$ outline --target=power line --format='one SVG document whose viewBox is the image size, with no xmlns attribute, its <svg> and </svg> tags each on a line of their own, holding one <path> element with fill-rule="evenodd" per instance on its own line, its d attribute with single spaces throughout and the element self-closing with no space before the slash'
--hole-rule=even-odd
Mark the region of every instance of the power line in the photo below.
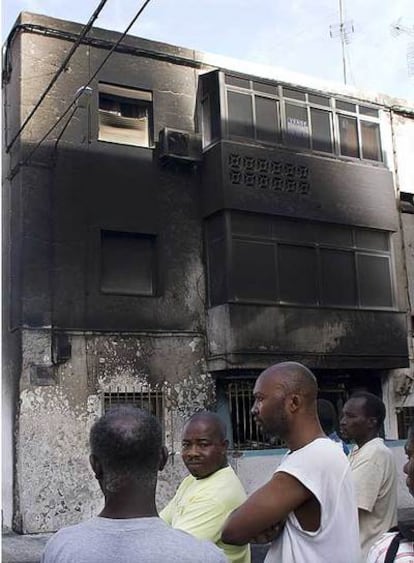
<svg viewBox="0 0 414 563">
<path fill-rule="evenodd" d="M 131 21 L 116 43 L 112 47 L 106 56 L 89 79 L 86 84 L 79 89 L 71 103 L 67 107 L 63 113 L 36 145 L 26 158 L 15 166 L 10 173 L 10 177 L 13 177 L 17 171 L 19 167 L 23 166 L 28 163 L 34 154 L 49 135 L 66 116 L 77 101 L 82 92 L 86 90 L 106 63 L 112 54 L 123 40 L 144 10 L 151 1 L 152 0 L 146 0 L 143 5 Z"/>
<path fill-rule="evenodd" d="M 19 129 L 10 142 L 6 147 L 6 153 L 8 153 L 27 125 L 61 74 L 65 71 L 70 60 L 82 41 L 88 33 L 108 0 L 101 0 L 98 6 L 81 32 L 78 38 L 70 50 L 65 59 L 57 71 L 47 87 Z"/>
</svg>

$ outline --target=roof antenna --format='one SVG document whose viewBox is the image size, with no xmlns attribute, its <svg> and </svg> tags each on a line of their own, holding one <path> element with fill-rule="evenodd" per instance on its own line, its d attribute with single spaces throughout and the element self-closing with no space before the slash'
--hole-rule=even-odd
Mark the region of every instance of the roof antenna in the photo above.
<svg viewBox="0 0 414 563">
<path fill-rule="evenodd" d="M 330 25 L 330 37 L 333 38 L 340 37 L 342 49 L 342 57 L 343 73 L 344 83 L 347 84 L 347 78 L 346 55 L 346 46 L 351 42 L 350 34 L 354 32 L 353 20 L 344 21 L 343 6 L 342 0 L 339 0 L 339 8 L 340 24 Z"/>
</svg>

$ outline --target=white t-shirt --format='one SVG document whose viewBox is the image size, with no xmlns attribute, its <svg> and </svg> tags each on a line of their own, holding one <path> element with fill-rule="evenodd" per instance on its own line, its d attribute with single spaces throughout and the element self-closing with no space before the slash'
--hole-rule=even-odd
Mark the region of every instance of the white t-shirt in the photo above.
<svg viewBox="0 0 414 563">
<path fill-rule="evenodd" d="M 360 541 L 365 562 L 370 548 L 379 537 L 397 523 L 397 479 L 395 463 L 392 453 L 385 445 L 381 438 L 375 438 L 364 444 L 361 448 L 355 447 L 349 455 L 349 460 L 354 481 L 358 508 L 360 508 L 359 515 Z"/>
<path fill-rule="evenodd" d="M 276 471 L 287 473 L 293 476 L 312 492 L 321 505 L 321 523 L 319 529 L 313 532 L 303 530 L 294 513 L 289 514 L 282 533 L 272 544 L 266 557 L 265 563 L 359 563 L 361 559 L 358 531 L 358 516 L 350 467 L 345 455 L 330 438 L 318 438 L 300 449 L 286 454 Z"/>
<path fill-rule="evenodd" d="M 366 563 L 384 563 L 387 551 L 392 541 L 396 534 L 396 532 L 389 532 L 391 533 L 386 533 L 378 540 L 374 544 L 370 549 Z M 414 563 L 414 542 L 409 540 L 401 539 L 396 556 L 395 561 L 399 563 Z"/>
</svg>

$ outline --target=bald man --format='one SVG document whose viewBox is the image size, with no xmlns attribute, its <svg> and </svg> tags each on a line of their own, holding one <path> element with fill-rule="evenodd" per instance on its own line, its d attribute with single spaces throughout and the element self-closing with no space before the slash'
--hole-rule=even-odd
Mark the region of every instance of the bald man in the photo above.
<svg viewBox="0 0 414 563">
<path fill-rule="evenodd" d="M 280 533 L 273 541 L 264 562 L 327 563 L 359 563 L 361 559 L 358 530 L 358 514 L 355 500 L 350 466 L 344 453 L 323 433 L 317 414 L 317 382 L 311 371 L 301 364 L 290 362 L 284 362 L 270 367 L 261 374 L 255 383 L 252 413 L 256 420 L 268 434 L 281 437 L 286 443 L 289 449 L 270 481 L 253 493 L 248 500 L 231 514 L 223 529 L 222 541 L 233 544 L 243 544 L 255 538 L 270 536 L 273 530 L 281 529 Z"/>
<path fill-rule="evenodd" d="M 202 412 L 195 415 L 188 421 L 184 428 L 182 440 L 182 458 L 190 474 L 183 480 L 174 497 L 160 514 L 161 518 L 173 527 L 188 532 L 197 538 L 210 540 L 223 550 L 229 561 L 233 563 L 250 563 L 250 548 L 247 541 L 241 545 L 228 545 L 221 540 L 221 534 L 223 525 L 230 513 L 244 502 L 246 498 L 245 492 L 237 476 L 227 462 L 227 450 L 226 429 L 224 424 L 216 414 L 208 412 Z"/>
</svg>

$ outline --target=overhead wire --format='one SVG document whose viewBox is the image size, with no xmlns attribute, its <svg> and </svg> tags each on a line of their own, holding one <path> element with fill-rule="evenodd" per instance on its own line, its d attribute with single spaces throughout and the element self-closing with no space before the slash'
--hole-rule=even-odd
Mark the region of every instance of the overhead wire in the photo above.
<svg viewBox="0 0 414 563">
<path fill-rule="evenodd" d="M 17 170 L 29 162 L 33 155 L 47 138 L 53 130 L 57 127 L 70 111 L 78 99 L 80 90 L 86 90 L 106 63 L 112 54 L 123 40 L 142 13 L 151 1 L 152 0 L 146 0 L 120 37 L 114 44 L 106 56 L 89 79 L 86 84 L 80 88 L 71 103 L 67 106 L 63 113 L 53 125 L 49 129 L 24 160 L 16 164 L 9 176 L 13 177 Z"/>
<path fill-rule="evenodd" d="M 89 32 L 108 0 L 101 0 L 99 4 L 95 10 L 87 23 L 82 30 L 78 38 L 72 46 L 65 59 L 57 70 L 49 84 L 40 97 L 38 101 L 28 115 L 10 142 L 6 147 L 6 153 L 9 152 L 34 115 L 41 104 L 56 82 L 61 74 L 65 71 L 70 60 L 85 37 Z"/>
</svg>

